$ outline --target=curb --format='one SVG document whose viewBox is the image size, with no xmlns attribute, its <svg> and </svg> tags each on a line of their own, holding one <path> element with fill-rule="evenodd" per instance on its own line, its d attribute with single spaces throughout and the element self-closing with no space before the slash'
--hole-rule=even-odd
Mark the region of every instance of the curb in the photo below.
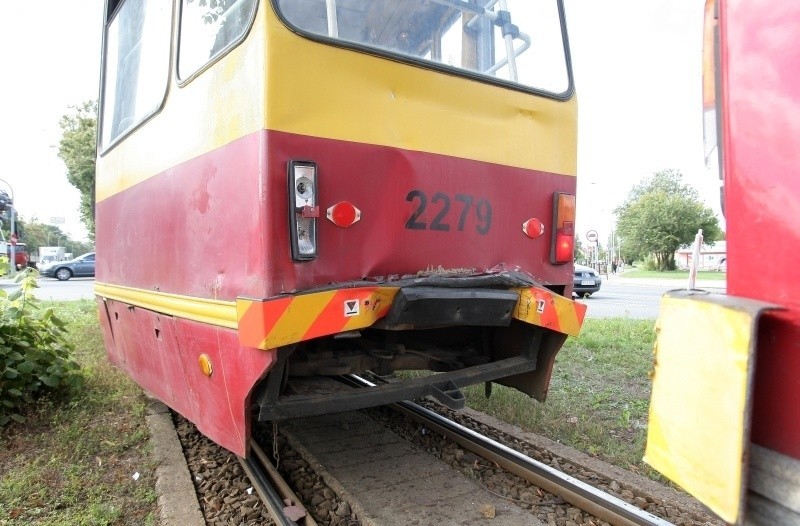
<svg viewBox="0 0 800 526">
<path fill-rule="evenodd" d="M 155 473 L 156 477 L 155 487 L 159 511 L 159 524 L 163 526 L 205 526 L 206 522 L 200 509 L 196 493 L 181 445 L 168 408 L 158 400 L 149 398 L 146 419 L 149 430 L 154 459 L 157 465 Z"/>
</svg>

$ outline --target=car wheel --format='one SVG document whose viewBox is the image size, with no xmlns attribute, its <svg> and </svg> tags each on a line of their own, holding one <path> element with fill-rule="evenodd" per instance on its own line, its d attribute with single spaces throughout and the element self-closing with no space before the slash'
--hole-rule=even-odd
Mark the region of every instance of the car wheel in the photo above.
<svg viewBox="0 0 800 526">
<path fill-rule="evenodd" d="M 67 268 L 61 268 L 56 271 L 55 276 L 58 280 L 64 281 L 69 280 L 72 276 L 72 272 Z"/>
</svg>

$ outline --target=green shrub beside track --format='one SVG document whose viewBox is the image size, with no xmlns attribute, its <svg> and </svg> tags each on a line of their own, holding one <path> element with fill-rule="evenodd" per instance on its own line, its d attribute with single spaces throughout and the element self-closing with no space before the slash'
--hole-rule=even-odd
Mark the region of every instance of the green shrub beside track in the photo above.
<svg viewBox="0 0 800 526">
<path fill-rule="evenodd" d="M 36 286 L 36 272 L 29 269 L 14 280 L 22 286 L 10 295 L 0 288 L 0 427 L 7 425 L 10 421 L 25 422 L 21 413 L 24 407 L 44 395 L 57 393 L 59 389 L 69 388 L 76 389 L 80 387 L 82 380 L 77 363 L 72 359 L 73 347 L 67 340 L 63 322 L 55 315 L 52 308 L 41 309 L 39 301 L 32 295 Z"/>
<path fill-rule="evenodd" d="M 42 309 L 51 308 L 57 317 L 65 321 L 63 334 L 66 345 L 73 349 L 72 359 L 79 364 L 80 386 L 73 382 L 62 383 L 60 391 L 51 392 L 24 406 L 20 414 L 24 422 L 13 421 L 0 430 L 0 525 L 131 525 L 154 524 L 156 515 L 154 469 L 149 453 L 144 399 L 141 390 L 107 362 L 97 318 L 95 301 L 84 300 L 73 302 L 42 302 Z"/>
</svg>

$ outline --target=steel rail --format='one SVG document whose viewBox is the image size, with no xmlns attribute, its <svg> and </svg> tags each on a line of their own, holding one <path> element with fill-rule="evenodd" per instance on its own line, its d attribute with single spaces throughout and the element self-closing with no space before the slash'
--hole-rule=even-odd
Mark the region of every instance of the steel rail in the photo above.
<svg viewBox="0 0 800 526">
<path fill-rule="evenodd" d="M 271 483 L 264 471 L 260 468 L 253 455 L 244 458 L 238 456 L 237 458 L 263 502 L 272 518 L 278 526 L 298 526 L 298 523 L 287 518 L 283 512 L 284 506 L 281 496 Z"/>
<path fill-rule="evenodd" d="M 273 467 L 268 457 L 257 443 L 253 440 L 250 440 L 251 449 L 261 463 L 265 473 L 269 478 L 272 484 L 284 502 L 288 499 L 293 505 L 302 509 L 305 513 L 305 517 L 302 519 L 304 526 L 318 526 L 318 524 L 314 519 L 299 497 L 283 478 L 275 467 Z"/>
<path fill-rule="evenodd" d="M 422 423 L 434 431 L 446 436 L 466 449 L 486 459 L 496 463 L 501 467 L 548 492 L 561 497 L 567 502 L 615 526 L 673 526 L 671 523 L 639 508 L 627 502 L 522 454 L 490 438 L 484 436 L 413 402 L 404 401 L 391 405 L 396 409 Z M 348 378 L 363 386 L 370 386 L 372 383 L 355 375 L 347 375 Z"/>
</svg>

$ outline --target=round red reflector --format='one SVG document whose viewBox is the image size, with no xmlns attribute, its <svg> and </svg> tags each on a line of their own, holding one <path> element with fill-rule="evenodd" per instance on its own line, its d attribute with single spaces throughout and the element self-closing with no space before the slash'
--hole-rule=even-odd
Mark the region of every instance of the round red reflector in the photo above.
<svg viewBox="0 0 800 526">
<path fill-rule="evenodd" d="M 342 201 L 335 204 L 327 209 L 327 218 L 340 227 L 348 227 L 361 219 L 361 211 L 351 203 L 347 201 Z"/>
<path fill-rule="evenodd" d="M 533 239 L 543 234 L 544 230 L 544 226 L 541 221 L 536 218 L 531 218 L 525 222 L 522 226 L 522 231 L 529 237 Z"/>
</svg>

